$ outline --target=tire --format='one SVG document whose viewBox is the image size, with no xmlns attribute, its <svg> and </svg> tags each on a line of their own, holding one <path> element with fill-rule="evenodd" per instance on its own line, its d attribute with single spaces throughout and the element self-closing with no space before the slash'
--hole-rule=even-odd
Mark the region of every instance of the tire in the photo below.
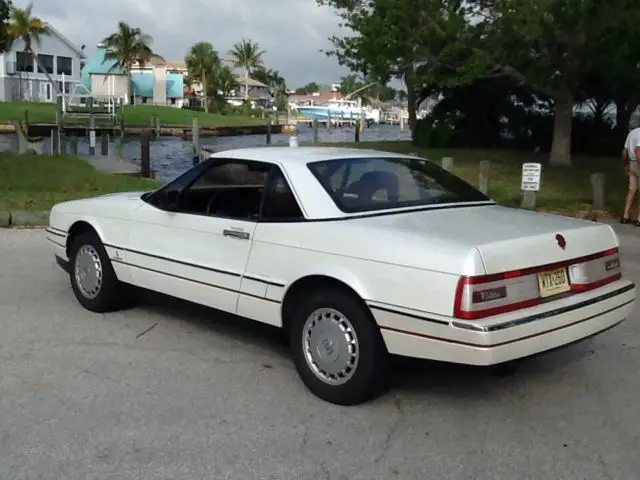
<svg viewBox="0 0 640 480">
<path fill-rule="evenodd" d="M 354 405 L 362 403 L 380 394 L 387 385 L 387 379 L 389 356 L 379 329 L 370 313 L 359 299 L 339 289 L 324 289 L 312 293 L 309 297 L 298 304 L 291 319 L 290 342 L 291 353 L 298 373 L 306 387 L 316 396 L 331 403 L 339 405 Z M 341 327 L 355 334 L 348 339 Z M 350 350 L 356 355 L 349 355 Z"/>
<path fill-rule="evenodd" d="M 98 313 L 104 313 L 117 310 L 123 307 L 128 296 L 123 285 L 118 279 L 104 247 L 98 236 L 92 232 L 84 232 L 73 240 L 69 254 L 70 266 L 69 271 L 72 289 L 78 302 L 86 309 Z M 81 266 L 83 262 L 87 262 L 91 255 L 93 255 L 93 265 L 98 265 L 100 278 L 98 282 L 85 285 L 76 273 Z M 89 275 L 93 274 L 93 270 L 89 270 Z"/>
</svg>

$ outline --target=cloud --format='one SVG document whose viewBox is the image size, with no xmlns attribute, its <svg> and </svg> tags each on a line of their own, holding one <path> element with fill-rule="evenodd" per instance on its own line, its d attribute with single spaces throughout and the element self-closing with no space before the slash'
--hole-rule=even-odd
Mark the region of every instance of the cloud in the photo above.
<svg viewBox="0 0 640 480">
<path fill-rule="evenodd" d="M 257 41 L 266 52 L 263 58 L 266 65 L 281 72 L 290 87 L 301 86 L 311 81 L 330 84 L 349 72 L 337 64 L 337 60 L 318 51 L 331 48 L 328 36 L 341 33 L 338 18 L 330 8 L 317 6 L 315 0 L 80 0 L 34 0 L 34 14 L 53 24 L 60 32 L 79 45 L 86 44 L 87 53 L 91 55 L 97 43 L 115 30 L 119 20 L 140 28 L 154 39 L 154 50 L 167 59 L 182 60 L 192 43 L 204 40 L 212 43 L 222 57 L 226 57 L 232 45 L 244 37 Z M 27 0 L 13 0 L 16 6 L 25 7 Z"/>
</svg>

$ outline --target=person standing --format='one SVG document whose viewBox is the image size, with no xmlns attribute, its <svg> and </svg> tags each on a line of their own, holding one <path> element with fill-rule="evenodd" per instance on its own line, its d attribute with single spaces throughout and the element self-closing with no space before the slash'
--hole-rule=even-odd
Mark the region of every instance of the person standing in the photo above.
<svg viewBox="0 0 640 480">
<path fill-rule="evenodd" d="M 628 191 L 624 207 L 624 211 L 621 220 L 623 224 L 632 223 L 630 216 L 631 207 L 636 193 L 640 188 L 640 118 L 637 116 L 631 120 L 629 125 L 631 129 L 627 135 L 622 153 L 622 157 L 626 174 L 627 174 L 629 181 Z M 633 223 L 637 226 L 640 226 L 640 208 L 636 219 Z"/>
</svg>

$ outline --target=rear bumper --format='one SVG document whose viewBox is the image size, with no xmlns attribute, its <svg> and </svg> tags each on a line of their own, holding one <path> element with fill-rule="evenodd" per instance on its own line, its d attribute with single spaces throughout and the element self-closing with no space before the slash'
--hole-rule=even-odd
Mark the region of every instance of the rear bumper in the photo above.
<svg viewBox="0 0 640 480">
<path fill-rule="evenodd" d="M 627 318 L 634 308 L 636 296 L 636 286 L 628 280 L 620 280 L 602 288 L 565 298 L 546 305 L 542 305 L 487 320 L 474 322 L 470 321 L 419 317 L 372 308 L 389 352 L 397 355 L 475 365 L 490 365 L 530 356 L 571 344 L 600 333 L 618 324 Z"/>
</svg>

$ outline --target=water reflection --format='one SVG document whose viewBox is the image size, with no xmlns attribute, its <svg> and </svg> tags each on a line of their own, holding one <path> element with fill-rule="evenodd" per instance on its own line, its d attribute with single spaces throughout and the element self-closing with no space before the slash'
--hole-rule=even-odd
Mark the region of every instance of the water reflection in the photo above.
<svg viewBox="0 0 640 480">
<path fill-rule="evenodd" d="M 180 174 L 192 166 L 192 143 L 175 137 L 162 137 L 152 141 L 150 149 L 151 161 L 151 168 L 156 170 L 158 180 L 167 181 Z M 218 150 L 265 145 L 266 139 L 264 135 L 247 135 L 231 137 L 210 137 L 201 139 L 202 146 L 208 145 Z M 410 131 L 406 129 L 401 129 L 397 126 L 385 125 L 367 127 L 359 138 L 363 141 L 387 141 L 410 140 Z M 350 127 L 330 128 L 319 128 L 319 142 L 343 142 L 354 141 L 354 128 Z M 138 162 L 140 154 L 140 142 L 139 137 L 127 137 L 122 148 L 121 156 Z M 0 151 L 16 151 L 17 145 L 15 135 L 0 135 Z M 310 142 L 312 138 L 312 129 L 305 125 L 299 125 L 299 142 Z M 279 134 L 272 136 L 272 145 L 289 146 L 289 135 Z M 79 138 L 78 151 L 79 155 L 89 155 L 88 138 Z M 50 142 L 46 141 L 44 147 L 46 153 L 50 152 Z M 110 153 L 115 155 L 115 144 L 110 144 Z"/>
</svg>

